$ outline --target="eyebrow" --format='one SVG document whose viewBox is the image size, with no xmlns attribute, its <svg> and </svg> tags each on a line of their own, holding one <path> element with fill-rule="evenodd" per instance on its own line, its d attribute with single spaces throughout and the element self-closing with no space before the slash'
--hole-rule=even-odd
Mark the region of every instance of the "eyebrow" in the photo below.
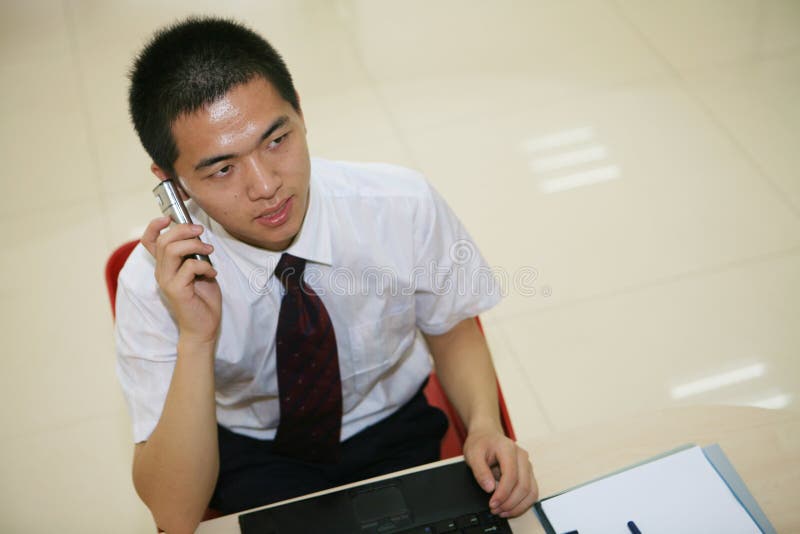
<svg viewBox="0 0 800 534">
<path fill-rule="evenodd" d="M 197 164 L 194 169 L 196 171 L 213 165 L 217 163 L 238 156 L 234 153 L 218 155 L 203 159 L 199 162 Z M 289 117 L 285 115 L 276 119 L 262 134 L 259 139 L 258 144 L 259 144 L 269 137 L 278 129 L 288 123 Z"/>
</svg>

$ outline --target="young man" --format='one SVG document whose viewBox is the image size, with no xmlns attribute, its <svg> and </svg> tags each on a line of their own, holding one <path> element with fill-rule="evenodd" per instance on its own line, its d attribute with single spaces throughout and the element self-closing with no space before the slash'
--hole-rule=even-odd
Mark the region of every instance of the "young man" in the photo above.
<svg viewBox="0 0 800 534">
<path fill-rule="evenodd" d="M 435 460 L 447 420 L 427 404 L 421 390 L 431 369 L 431 355 L 445 391 L 468 427 L 464 454 L 494 513 L 508 517 L 521 514 L 533 504 L 538 492 L 527 453 L 504 435 L 500 426 L 494 373 L 488 349 L 473 317 L 495 305 L 499 297 L 472 280 L 489 270 L 456 217 L 420 175 L 395 166 L 324 161 L 309 158 L 304 119 L 290 75 L 279 55 L 258 35 L 236 23 L 215 19 L 190 19 L 157 33 L 138 58 L 131 73 L 130 110 L 137 133 L 153 161 L 151 170 L 159 180 L 171 179 L 180 186 L 196 224 L 170 226 L 168 218 L 153 219 L 120 275 L 117 302 L 118 373 L 133 419 L 135 446 L 133 476 L 136 489 L 160 526 L 170 532 L 194 531 L 207 505 L 227 513 Z M 194 254 L 209 255 L 213 264 L 185 257 Z"/>
</svg>

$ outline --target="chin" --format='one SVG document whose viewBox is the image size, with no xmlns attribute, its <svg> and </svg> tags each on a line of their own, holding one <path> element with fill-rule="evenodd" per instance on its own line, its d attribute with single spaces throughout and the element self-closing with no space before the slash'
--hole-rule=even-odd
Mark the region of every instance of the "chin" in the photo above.
<svg viewBox="0 0 800 534">
<path fill-rule="evenodd" d="M 292 232 L 281 233 L 280 235 L 270 237 L 266 247 L 263 247 L 270 250 L 279 251 L 283 251 L 291 245 L 298 233 L 299 232 L 296 231 Z"/>
</svg>

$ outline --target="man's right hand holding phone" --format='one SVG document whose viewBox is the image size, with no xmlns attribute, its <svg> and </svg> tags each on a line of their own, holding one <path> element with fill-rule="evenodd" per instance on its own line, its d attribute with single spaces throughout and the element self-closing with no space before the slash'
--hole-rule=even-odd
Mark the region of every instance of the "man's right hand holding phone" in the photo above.
<svg viewBox="0 0 800 534">
<path fill-rule="evenodd" d="M 214 344 L 219 330 L 221 307 L 221 295 L 219 286 L 215 279 L 218 273 L 209 262 L 186 257 L 191 254 L 209 255 L 214 248 L 201 241 L 199 237 L 203 231 L 203 227 L 195 224 L 177 224 L 168 230 L 162 233 L 171 223 L 170 217 L 164 216 L 153 220 L 147 227 L 141 239 L 142 244 L 156 260 L 155 276 L 158 284 L 166 298 L 169 307 L 177 323 L 182 341 L 205 344 Z"/>
</svg>

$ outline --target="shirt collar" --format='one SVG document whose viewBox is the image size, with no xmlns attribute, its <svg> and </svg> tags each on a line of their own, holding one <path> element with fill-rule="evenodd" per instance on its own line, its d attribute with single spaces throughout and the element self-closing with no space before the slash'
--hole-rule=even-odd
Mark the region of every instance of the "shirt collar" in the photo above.
<svg viewBox="0 0 800 534">
<path fill-rule="evenodd" d="M 206 218 L 212 232 L 219 240 L 235 264 L 246 276 L 250 276 L 255 270 L 272 274 L 283 252 L 305 259 L 310 262 L 328 265 L 332 265 L 332 255 L 330 225 L 330 210 L 327 199 L 313 169 L 312 164 L 307 211 L 299 232 L 292 243 L 285 251 L 277 252 L 270 251 L 247 244 L 230 235 L 218 222 L 207 216 L 198 218 Z M 199 206 L 193 205 L 189 211 L 199 211 Z"/>
</svg>

